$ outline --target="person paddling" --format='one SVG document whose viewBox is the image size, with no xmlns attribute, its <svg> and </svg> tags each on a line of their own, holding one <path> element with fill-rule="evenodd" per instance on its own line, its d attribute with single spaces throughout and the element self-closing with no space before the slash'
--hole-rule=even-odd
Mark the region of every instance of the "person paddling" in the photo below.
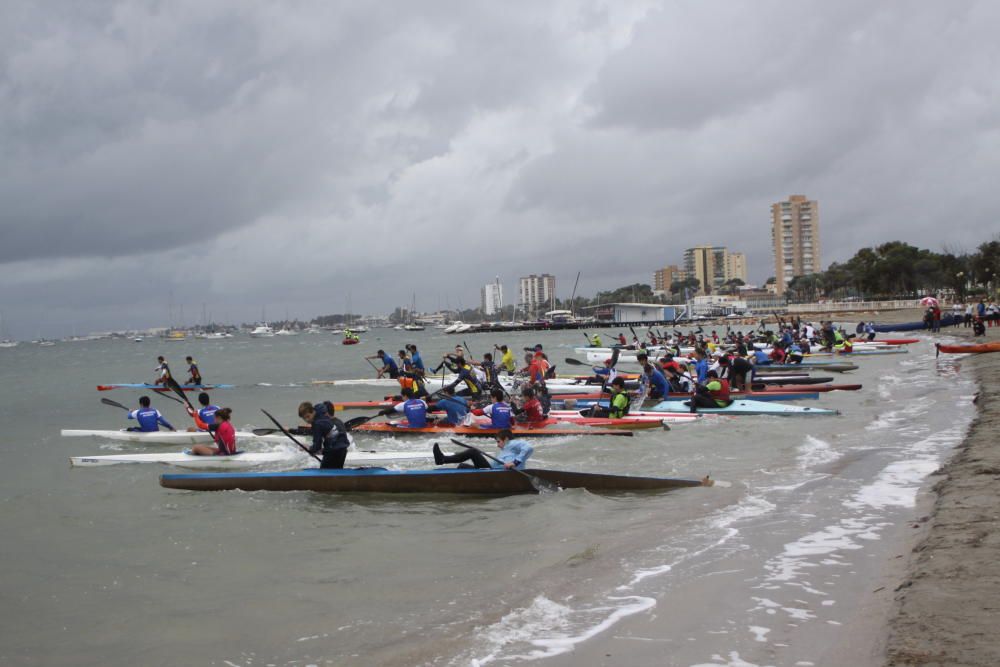
<svg viewBox="0 0 1000 667">
<path fill-rule="evenodd" d="M 189 377 L 186 384 L 200 386 L 204 384 L 198 365 L 191 356 L 187 356 L 186 361 L 188 368 Z"/>
<path fill-rule="evenodd" d="M 158 366 L 153 370 L 157 375 L 153 385 L 166 385 L 172 377 L 170 369 L 163 356 L 158 356 L 157 358 Z"/>
<path fill-rule="evenodd" d="M 630 399 L 625 389 L 626 384 L 624 378 L 616 377 L 610 384 L 611 394 L 609 402 L 609 407 L 605 408 L 598 403 L 594 404 L 590 411 L 591 417 L 604 417 L 608 418 L 619 419 L 627 415 L 630 407 Z"/>
<path fill-rule="evenodd" d="M 326 402 L 313 405 L 309 402 L 304 402 L 299 405 L 298 414 L 311 427 L 312 445 L 309 449 L 310 454 L 316 454 L 322 451 L 321 469 L 342 469 L 351 443 L 344 423 L 331 414 L 332 404 Z"/>
<path fill-rule="evenodd" d="M 502 389 L 494 388 L 491 393 L 493 402 L 480 409 L 476 409 L 471 412 L 475 415 L 487 417 L 490 421 L 478 424 L 482 427 L 508 429 L 512 426 L 512 407 L 507 403 L 503 401 L 504 393 Z"/>
<path fill-rule="evenodd" d="M 213 432 L 217 425 L 215 415 L 219 409 L 218 406 L 211 404 L 209 395 L 205 392 L 201 392 L 198 397 L 198 402 L 202 407 L 196 411 L 189 406 L 186 406 L 187 413 L 194 419 L 197 430 Z"/>
<path fill-rule="evenodd" d="M 147 396 L 142 396 L 139 400 L 139 408 L 129 412 L 127 418 L 138 422 L 138 426 L 128 428 L 129 431 L 148 432 L 154 432 L 159 431 L 160 424 L 171 431 L 177 431 L 163 416 L 159 411 L 151 407 L 151 399 Z"/>
<path fill-rule="evenodd" d="M 385 408 L 379 412 L 379 415 L 389 416 L 395 413 L 401 413 L 406 417 L 407 423 L 402 426 L 413 428 L 422 428 L 427 426 L 427 404 L 424 400 L 415 397 L 412 389 L 404 387 L 401 393 L 404 400 L 396 405 Z"/>
<path fill-rule="evenodd" d="M 381 349 L 377 351 L 376 355 L 364 357 L 367 359 L 380 359 L 384 366 L 378 370 L 377 378 L 381 378 L 387 374 L 390 379 L 398 379 L 399 375 L 399 370 L 398 366 L 391 356 Z"/>
<path fill-rule="evenodd" d="M 229 456 L 237 453 L 236 442 L 236 432 L 231 423 L 232 408 L 219 408 L 213 414 L 215 428 L 213 436 L 216 446 L 196 445 L 191 448 L 190 453 L 201 456 Z"/>
<path fill-rule="evenodd" d="M 499 461 L 492 461 L 475 449 L 467 449 L 459 453 L 447 455 L 442 452 L 438 444 L 434 444 L 432 449 L 436 465 L 443 465 L 447 463 L 458 463 L 460 468 L 495 469 L 514 469 L 523 470 L 526 462 L 534 452 L 533 447 L 523 439 L 513 439 L 513 433 L 508 429 L 502 429 L 495 437 L 500 452 L 495 457 Z M 464 462 L 471 461 L 472 466 Z"/>
<path fill-rule="evenodd" d="M 691 412 L 696 412 L 698 408 L 724 408 L 731 404 L 730 393 L 730 386 L 728 380 L 718 377 L 718 373 L 713 370 L 707 373 L 707 383 L 698 387 L 690 402 L 691 406 Z"/>
</svg>

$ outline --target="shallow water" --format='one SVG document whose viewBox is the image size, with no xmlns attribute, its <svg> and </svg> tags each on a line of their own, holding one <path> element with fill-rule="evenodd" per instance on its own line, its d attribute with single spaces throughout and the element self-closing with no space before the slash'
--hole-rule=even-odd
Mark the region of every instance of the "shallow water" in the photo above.
<svg viewBox="0 0 1000 667">
<path fill-rule="evenodd" d="M 232 406 L 236 425 L 268 425 L 260 407 L 291 423 L 300 400 L 378 398 L 378 387 L 309 387 L 309 380 L 371 376 L 363 356 L 413 340 L 429 361 L 462 340 L 436 333 L 374 330 L 361 346 L 343 347 L 334 336 L 175 342 L 92 341 L 0 350 L 1 526 L 5 538 L 0 576 L 0 664 L 437 665 L 510 664 L 558 655 L 631 615 L 662 613 L 699 581 L 714 593 L 677 622 L 668 664 L 807 664 L 815 649 L 798 640 L 805 627 L 834 641 L 852 611 L 845 579 L 866 559 L 885 557 L 913 506 L 917 488 L 962 438 L 972 415 L 973 384 L 953 372 L 952 361 L 936 362 L 930 344 L 913 345 L 909 354 L 862 359 L 861 370 L 834 379 L 865 384 L 862 392 L 834 392 L 808 404 L 839 409 L 840 417 L 711 417 L 663 431 L 640 431 L 632 438 L 565 438 L 537 441 L 534 466 L 698 478 L 707 473 L 732 485 L 655 494 L 597 495 L 577 490 L 550 495 L 483 498 L 342 496 L 307 493 L 177 492 L 158 487 L 159 466 L 69 469 L 68 456 L 122 450 L 139 451 L 139 446 L 58 437 L 59 428 L 114 428 L 122 425 L 122 411 L 99 404 L 102 394 L 131 405 L 139 392 L 97 393 L 94 384 L 148 380 L 157 354 L 166 354 L 178 375 L 183 355 L 194 354 L 207 381 L 232 382 L 240 388 L 213 394 L 216 403 Z M 540 341 L 557 362 L 582 341 L 579 332 L 466 337 L 476 354 L 501 341 L 519 348 Z M 365 448 L 426 450 L 434 440 L 358 436 Z M 188 424 L 179 405 L 160 398 L 154 402 L 176 425 Z"/>
</svg>

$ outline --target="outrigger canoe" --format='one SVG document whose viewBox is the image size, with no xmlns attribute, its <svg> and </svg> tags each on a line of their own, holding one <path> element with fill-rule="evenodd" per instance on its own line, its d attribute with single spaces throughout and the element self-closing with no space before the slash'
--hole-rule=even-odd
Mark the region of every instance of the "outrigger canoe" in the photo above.
<svg viewBox="0 0 1000 667">
<path fill-rule="evenodd" d="M 742 399 L 733 401 L 728 407 L 708 408 L 697 408 L 697 413 L 710 414 L 745 415 L 807 416 L 832 415 L 838 415 L 840 411 L 825 409 L 790 405 L 772 402 L 759 401 Z M 660 403 L 644 413 L 661 411 L 670 412 L 682 412 L 690 409 L 690 401 L 668 400 Z"/>
<path fill-rule="evenodd" d="M 158 431 L 148 432 L 121 430 L 63 429 L 59 434 L 64 437 L 92 437 L 114 441 L 144 444 L 169 445 L 210 444 L 214 441 L 210 433 L 202 431 Z M 254 439 L 261 442 L 288 443 L 288 438 L 281 434 L 258 436 L 251 432 L 236 432 L 237 442 L 246 439 Z"/>
<path fill-rule="evenodd" d="M 386 433 L 400 435 L 420 435 L 455 434 L 473 437 L 491 437 L 496 435 L 500 429 L 486 427 L 470 426 L 435 425 L 423 427 L 412 427 L 394 423 L 380 422 L 369 422 L 353 428 L 354 432 Z M 559 423 L 555 420 L 548 420 L 537 426 L 516 426 L 511 429 L 513 435 L 525 437 L 593 436 L 632 436 L 631 430 L 598 429 L 562 429 L 546 428 L 545 425 Z"/>
<path fill-rule="evenodd" d="M 119 383 L 113 384 L 97 385 L 97 391 L 108 391 L 118 389 L 137 389 L 163 392 L 172 391 L 170 387 L 163 385 L 155 385 L 148 383 Z M 230 389 L 235 388 L 235 385 L 229 384 L 213 384 L 195 385 L 185 384 L 183 385 L 177 385 L 184 391 L 204 391 L 220 389 Z"/>
<path fill-rule="evenodd" d="M 825 372 L 836 372 L 840 373 L 858 370 L 859 366 L 851 363 L 837 362 L 812 362 L 804 361 L 800 364 L 788 363 L 777 364 L 775 363 L 759 364 L 754 367 L 757 373 L 765 372 L 769 369 L 773 369 L 777 371 L 786 371 L 799 370 L 808 373 L 812 371 Z"/>
<path fill-rule="evenodd" d="M 925 322 L 921 321 L 916 322 L 874 325 L 873 327 L 876 332 L 915 331 L 923 329 L 929 329 Z M 956 316 L 951 314 L 941 316 L 940 327 L 952 326 L 963 321 L 964 316 Z"/>
<path fill-rule="evenodd" d="M 159 483 L 165 488 L 202 491 L 241 490 L 246 491 L 307 491 L 331 493 L 424 493 L 502 495 L 539 493 L 529 477 L 514 470 L 477 469 L 388 470 L 383 468 L 364 468 L 360 469 L 316 469 L 288 472 L 161 474 Z M 566 489 L 583 488 L 593 492 L 665 491 L 677 488 L 711 485 L 707 480 L 627 476 L 529 468 L 525 472 Z"/>
<path fill-rule="evenodd" d="M 291 462 L 301 458 L 301 454 L 293 451 L 281 452 L 242 452 L 229 456 L 202 456 L 195 455 L 185 452 L 132 454 L 120 454 L 70 457 L 71 467 L 92 467 L 144 463 L 155 463 L 193 469 L 247 469 L 264 465 L 274 465 Z M 390 462 L 423 462 L 432 458 L 431 453 L 410 452 L 349 451 L 346 458 L 347 464 L 384 464 Z"/>
<path fill-rule="evenodd" d="M 977 344 L 964 344 L 956 345 L 936 344 L 938 352 L 953 353 L 979 353 L 1000 352 L 1000 341 Z"/>
</svg>

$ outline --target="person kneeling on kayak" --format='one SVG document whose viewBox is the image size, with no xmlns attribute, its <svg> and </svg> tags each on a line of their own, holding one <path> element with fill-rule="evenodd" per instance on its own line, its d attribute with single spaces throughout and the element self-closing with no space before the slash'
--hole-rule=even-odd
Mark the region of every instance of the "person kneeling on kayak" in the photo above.
<svg viewBox="0 0 1000 667">
<path fill-rule="evenodd" d="M 724 408 L 731 404 L 730 393 L 730 388 L 728 380 L 719 378 L 717 372 L 713 370 L 708 372 L 706 385 L 698 385 L 697 389 L 690 402 L 691 412 L 696 412 L 697 408 Z"/>
<path fill-rule="evenodd" d="M 308 449 L 311 454 L 323 453 L 320 469 L 336 469 L 343 468 L 350 442 L 345 424 L 331 414 L 332 404 L 328 402 L 320 403 L 314 405 L 309 402 L 304 402 L 299 405 L 298 413 L 300 417 L 311 426 L 312 446 Z"/>
<path fill-rule="evenodd" d="M 149 396 L 142 396 L 139 400 L 140 408 L 129 412 L 127 418 L 131 420 L 135 420 L 140 424 L 136 427 L 130 427 L 126 430 L 132 431 L 147 432 L 154 432 L 159 431 L 159 424 L 172 431 L 177 431 L 163 416 L 158 410 L 151 408 L 151 402 Z"/>
<path fill-rule="evenodd" d="M 459 468 L 499 468 L 523 470 L 526 462 L 534 452 L 533 447 L 525 441 L 520 439 L 512 439 L 512 432 L 508 429 L 503 429 L 494 436 L 500 451 L 495 457 L 499 462 L 488 459 L 476 450 L 468 449 L 458 453 L 447 455 L 443 453 L 436 442 L 433 446 L 433 453 L 436 465 L 442 465 L 448 463 L 459 463 Z M 472 465 L 464 462 L 471 461 Z"/>
<path fill-rule="evenodd" d="M 196 445 L 191 448 L 190 453 L 201 456 L 229 456 L 237 453 L 235 430 L 231 423 L 232 408 L 219 408 L 214 412 L 213 437 L 217 447 L 205 445 Z"/>
<path fill-rule="evenodd" d="M 590 410 L 590 416 L 617 419 L 621 418 L 628 414 L 630 403 L 630 399 L 625 389 L 626 384 L 624 378 L 616 377 L 611 384 L 611 394 L 609 402 L 609 408 L 605 408 L 596 403 Z"/>
</svg>

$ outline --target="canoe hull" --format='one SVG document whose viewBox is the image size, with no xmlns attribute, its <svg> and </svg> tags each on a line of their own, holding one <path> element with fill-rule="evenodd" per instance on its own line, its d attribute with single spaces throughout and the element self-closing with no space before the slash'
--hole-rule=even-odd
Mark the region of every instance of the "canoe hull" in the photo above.
<svg viewBox="0 0 1000 667">
<path fill-rule="evenodd" d="M 936 347 L 940 352 L 951 353 L 979 353 L 1000 352 L 1000 341 L 988 343 L 978 344 L 946 345 L 942 343 Z"/>
<path fill-rule="evenodd" d="M 697 413 L 708 414 L 749 415 L 802 416 L 836 415 L 840 413 L 834 410 L 788 405 L 778 403 L 749 400 L 736 400 L 724 408 L 698 408 Z M 646 412 L 654 412 L 661 411 L 672 412 L 680 412 L 690 409 L 687 401 L 672 400 L 662 402 Z"/>
<path fill-rule="evenodd" d="M 136 389 L 163 392 L 171 391 L 171 388 L 161 385 L 154 385 L 146 383 L 121 383 L 117 384 L 97 385 L 97 391 L 108 391 L 118 389 Z M 232 389 L 236 385 L 228 384 L 220 384 L 190 385 L 179 385 L 183 391 L 204 391 L 220 389 Z"/>
<path fill-rule="evenodd" d="M 247 469 L 261 466 L 291 463 L 301 457 L 294 452 L 245 452 L 231 456 L 197 456 L 182 452 L 157 454 L 123 454 L 71 457 L 70 462 L 72 467 L 101 467 L 126 464 L 153 463 L 191 469 L 234 470 Z M 431 454 L 418 452 L 380 452 L 352 451 L 347 454 L 346 462 L 353 465 L 382 464 L 389 462 L 425 462 L 432 458 Z"/>
<path fill-rule="evenodd" d="M 459 435 L 469 437 L 494 437 L 500 429 L 471 426 L 452 426 L 444 427 L 432 426 L 417 428 L 397 425 L 383 422 L 375 423 L 370 422 L 354 428 L 355 432 L 364 432 L 387 433 L 398 435 Z M 515 427 L 511 429 L 514 436 L 525 437 L 596 436 L 630 436 L 631 432 L 627 430 L 577 429 L 559 429 L 542 427 L 538 428 Z"/>
<path fill-rule="evenodd" d="M 328 493 L 426 493 L 506 495 L 538 492 L 527 477 L 515 471 L 452 469 L 401 471 L 373 468 L 369 469 L 309 470 L 279 473 L 241 473 L 165 474 L 160 477 L 161 487 L 188 490 L 309 491 Z M 700 480 L 624 476 L 537 469 L 529 469 L 529 473 L 565 488 L 585 488 L 592 491 L 615 492 L 658 491 L 703 485 Z"/>
</svg>

